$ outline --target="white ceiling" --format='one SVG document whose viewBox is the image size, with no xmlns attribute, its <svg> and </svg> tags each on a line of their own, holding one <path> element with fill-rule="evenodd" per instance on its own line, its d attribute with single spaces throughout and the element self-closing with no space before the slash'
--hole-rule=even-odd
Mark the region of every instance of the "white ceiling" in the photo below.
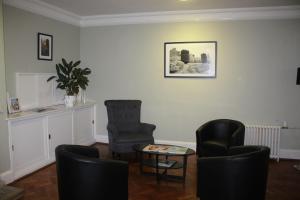
<svg viewBox="0 0 300 200">
<path fill-rule="evenodd" d="M 188 0 L 184 2 L 177 0 L 32 0 L 35 1 L 40 1 L 60 8 L 80 16 L 105 15 L 121 14 L 130 13 L 153 12 L 168 11 L 191 10 L 214 9 L 238 8 L 261 7 L 285 6 L 294 5 L 300 5 L 300 0 Z"/>
</svg>

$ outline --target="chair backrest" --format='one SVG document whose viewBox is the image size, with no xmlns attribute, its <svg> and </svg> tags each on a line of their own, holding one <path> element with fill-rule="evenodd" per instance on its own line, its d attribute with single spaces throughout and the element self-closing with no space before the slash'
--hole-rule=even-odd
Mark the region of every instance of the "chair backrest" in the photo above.
<svg viewBox="0 0 300 200">
<path fill-rule="evenodd" d="M 198 174 L 197 194 L 201 200 L 264 200 L 266 191 L 268 169 L 268 165 L 270 150 L 268 147 L 260 146 L 241 146 L 232 148 L 229 152 L 229 156 L 217 157 L 200 157 L 197 162 Z"/>
<path fill-rule="evenodd" d="M 134 129 L 140 124 L 140 117 L 141 103 L 143 103 L 139 100 L 106 100 L 104 103 L 107 109 L 108 119 L 108 123 L 114 124 L 119 130 Z"/>
<path fill-rule="evenodd" d="M 214 139 L 226 140 L 230 139 L 230 138 L 234 132 L 240 128 L 244 127 L 244 125 L 240 122 L 235 120 L 227 119 L 216 119 L 218 120 L 214 120 L 210 121 L 203 125 L 204 127 L 205 125 L 205 131 L 206 129 L 209 133 L 208 137 L 210 137 Z"/>
<path fill-rule="evenodd" d="M 55 149 L 56 156 L 56 160 L 59 196 L 59 200 L 81 200 L 85 199 L 92 200 L 102 200 L 113 199 L 128 200 L 128 163 L 123 161 L 101 160 L 98 157 L 98 150 L 95 148 L 76 145 L 60 145 Z"/>
</svg>

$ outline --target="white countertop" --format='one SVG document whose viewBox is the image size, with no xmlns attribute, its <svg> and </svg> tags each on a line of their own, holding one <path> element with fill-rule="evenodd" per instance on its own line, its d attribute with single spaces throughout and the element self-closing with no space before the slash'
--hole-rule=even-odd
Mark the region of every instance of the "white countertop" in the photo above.
<svg viewBox="0 0 300 200">
<path fill-rule="evenodd" d="M 28 110 L 10 114 L 9 113 L 6 120 L 10 121 L 24 119 L 30 118 L 34 118 L 44 116 L 61 112 L 71 111 L 82 108 L 94 106 L 96 103 L 93 101 L 88 101 L 85 103 L 78 103 L 76 104 L 72 107 L 67 107 L 63 104 L 49 106 L 40 108 L 36 108 Z"/>
</svg>

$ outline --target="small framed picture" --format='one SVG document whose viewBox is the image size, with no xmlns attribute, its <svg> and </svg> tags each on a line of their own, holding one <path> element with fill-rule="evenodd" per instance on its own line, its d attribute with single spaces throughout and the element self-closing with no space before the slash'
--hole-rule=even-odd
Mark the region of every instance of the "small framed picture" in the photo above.
<svg viewBox="0 0 300 200">
<path fill-rule="evenodd" d="M 216 77 L 217 50 L 217 41 L 200 41 L 198 42 L 166 42 L 164 45 L 164 53 L 165 57 L 164 72 L 164 77 L 171 77 L 182 78 L 186 77 L 191 78 L 212 78 Z"/>
<path fill-rule="evenodd" d="M 15 113 L 20 111 L 20 107 L 18 98 L 12 97 L 13 98 L 8 98 L 8 109 L 9 113 Z"/>
<path fill-rule="evenodd" d="M 42 33 L 38 33 L 38 60 L 47 60 L 51 61 L 53 58 L 53 36 L 51 35 L 46 34 Z"/>
</svg>

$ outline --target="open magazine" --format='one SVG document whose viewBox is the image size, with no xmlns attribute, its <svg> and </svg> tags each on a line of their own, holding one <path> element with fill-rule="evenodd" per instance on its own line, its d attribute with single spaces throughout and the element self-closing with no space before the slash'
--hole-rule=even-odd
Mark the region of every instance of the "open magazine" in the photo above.
<svg viewBox="0 0 300 200">
<path fill-rule="evenodd" d="M 145 147 L 144 147 L 143 151 L 156 152 L 162 153 L 177 154 L 185 154 L 187 152 L 188 148 L 184 147 L 168 145 L 152 145 L 150 144 Z"/>
</svg>

